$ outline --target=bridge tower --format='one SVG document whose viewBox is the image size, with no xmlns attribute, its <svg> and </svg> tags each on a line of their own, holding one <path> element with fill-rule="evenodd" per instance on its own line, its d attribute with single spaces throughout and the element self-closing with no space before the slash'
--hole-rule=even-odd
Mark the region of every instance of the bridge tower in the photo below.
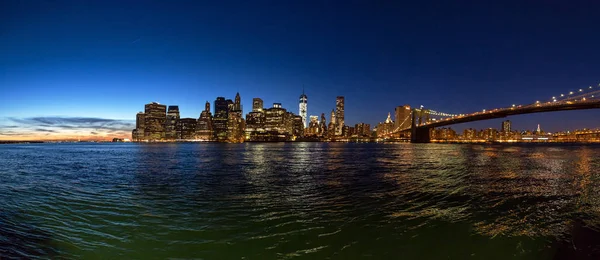
<svg viewBox="0 0 600 260">
<path fill-rule="evenodd" d="M 413 109 L 412 111 L 411 134 L 411 143 L 429 143 L 430 141 L 430 132 L 431 128 L 424 126 L 419 126 L 417 124 L 418 121 L 421 125 L 421 121 L 423 117 L 423 110 L 419 109 Z"/>
</svg>

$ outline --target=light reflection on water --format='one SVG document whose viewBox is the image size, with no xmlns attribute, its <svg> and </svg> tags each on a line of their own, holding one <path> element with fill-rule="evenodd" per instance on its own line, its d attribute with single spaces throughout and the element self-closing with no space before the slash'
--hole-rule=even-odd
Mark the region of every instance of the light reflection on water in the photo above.
<svg viewBox="0 0 600 260">
<path fill-rule="evenodd" d="M 378 144 L 300 143 L 203 144 L 53 144 L 0 146 L 0 172 L 3 180 L 0 184 L 0 256 L 4 258 L 164 258 L 253 259 L 322 258 L 345 259 L 359 258 L 454 259 L 598 259 L 600 255 L 600 187 L 599 182 L 600 146 L 518 145 Z"/>
</svg>

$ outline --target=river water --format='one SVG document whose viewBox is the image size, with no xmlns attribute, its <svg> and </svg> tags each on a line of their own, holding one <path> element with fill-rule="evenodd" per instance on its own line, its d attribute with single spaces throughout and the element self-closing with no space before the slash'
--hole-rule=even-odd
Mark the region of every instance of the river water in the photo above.
<svg viewBox="0 0 600 260">
<path fill-rule="evenodd" d="M 184 144 L 79 144 L 40 144 L 0 145 L 0 258 L 105 259 L 388 259 L 600 259 L 600 145 L 493 145 L 308 143 Z"/>
</svg>

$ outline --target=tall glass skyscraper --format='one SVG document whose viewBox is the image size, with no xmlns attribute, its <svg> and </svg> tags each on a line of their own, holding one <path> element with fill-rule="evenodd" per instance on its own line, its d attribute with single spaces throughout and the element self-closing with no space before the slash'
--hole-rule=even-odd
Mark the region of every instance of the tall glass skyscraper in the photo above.
<svg viewBox="0 0 600 260">
<path fill-rule="evenodd" d="M 335 135 L 339 136 L 343 134 L 343 127 L 345 126 L 344 117 L 344 106 L 345 100 L 343 96 L 337 96 L 336 101 L 336 106 L 335 117 L 336 121 L 335 124 L 336 128 L 335 131 Z"/>
<path fill-rule="evenodd" d="M 302 122 L 305 129 L 307 126 L 307 97 L 304 93 L 304 89 L 302 95 L 300 95 L 299 104 L 299 114 L 302 118 Z"/>
<path fill-rule="evenodd" d="M 177 127 L 179 123 L 180 118 L 180 114 L 178 106 L 168 106 L 167 113 L 167 117 L 165 125 L 165 139 L 169 140 L 173 140 L 181 138 L 181 133 L 179 128 Z"/>
<path fill-rule="evenodd" d="M 145 139 L 150 140 L 163 140 L 165 137 L 165 133 L 166 113 L 167 109 L 166 105 L 164 105 L 154 102 L 145 105 L 145 130 L 144 128 Z"/>
</svg>

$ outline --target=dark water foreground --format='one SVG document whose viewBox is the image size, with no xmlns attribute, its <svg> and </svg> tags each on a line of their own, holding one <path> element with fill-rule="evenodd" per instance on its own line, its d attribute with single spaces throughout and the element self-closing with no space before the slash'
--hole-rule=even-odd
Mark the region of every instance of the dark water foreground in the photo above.
<svg viewBox="0 0 600 260">
<path fill-rule="evenodd" d="M 600 259 L 600 146 L 521 145 L 517 146 L 494 145 L 273 143 L 255 144 L 44 144 L 0 145 L 0 255 L 2 259 L 20 258 L 145 259 L 171 258 L 239 259 Z"/>
</svg>

